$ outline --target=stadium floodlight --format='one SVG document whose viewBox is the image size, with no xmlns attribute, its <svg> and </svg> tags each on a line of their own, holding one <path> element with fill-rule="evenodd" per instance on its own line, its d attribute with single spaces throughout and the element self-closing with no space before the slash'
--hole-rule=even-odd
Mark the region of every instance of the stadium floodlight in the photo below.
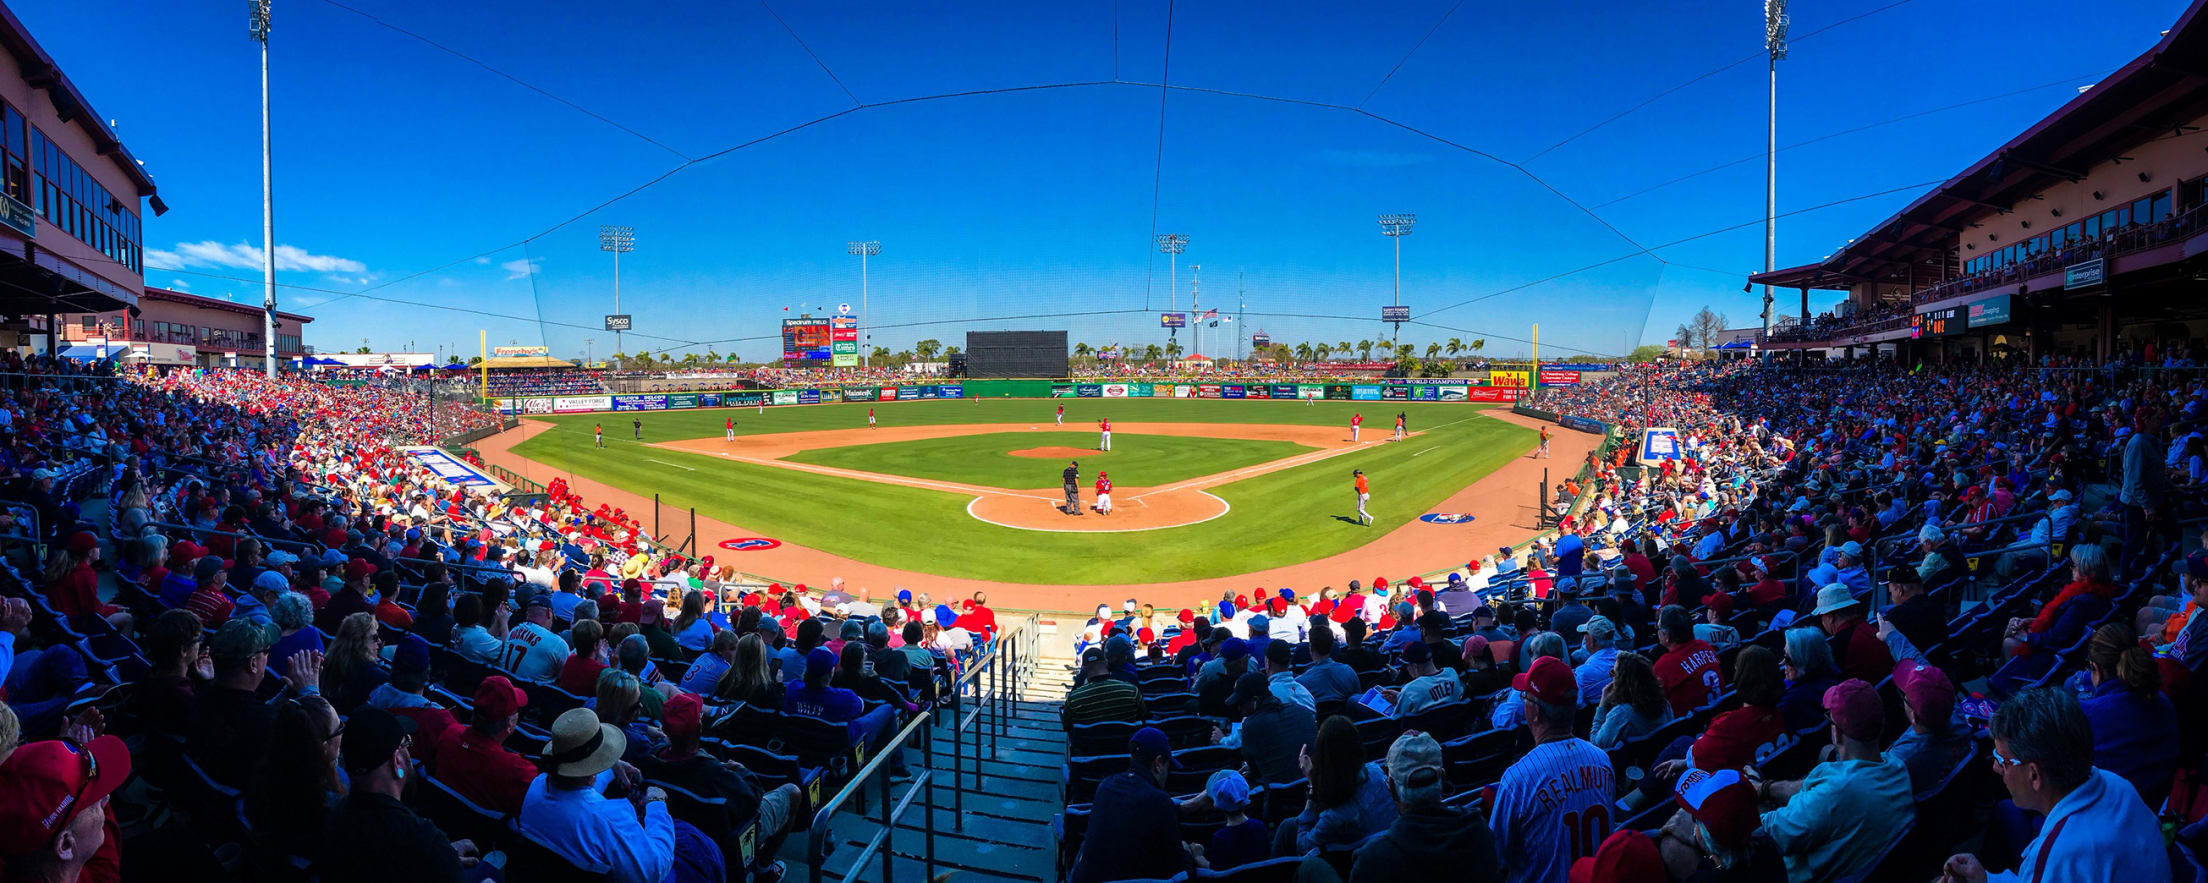
<svg viewBox="0 0 2208 883">
<path fill-rule="evenodd" d="M 1186 234 L 1156 234 L 1155 241 L 1160 251 L 1169 255 L 1169 311 L 1173 310 L 1177 303 L 1177 256 L 1185 251 L 1189 238 Z M 1177 331 L 1169 327 L 1169 337 L 1177 335 Z"/>
<path fill-rule="evenodd" d="M 1401 306 L 1400 292 L 1401 238 L 1410 234 L 1416 221 L 1416 216 L 1412 213 L 1382 213 L 1377 216 L 1384 235 L 1388 236 L 1394 243 L 1395 261 L 1395 284 L 1394 305 Z M 1399 340 L 1400 322 L 1395 322 L 1394 327 L 1394 338 Z"/>
<path fill-rule="evenodd" d="M 1765 0 L 1764 7 L 1769 79 L 1767 130 L 1767 163 L 1765 237 L 1765 273 L 1771 272 L 1775 265 L 1776 64 L 1787 57 L 1787 34 L 1790 21 L 1786 8 L 1787 0 Z M 1773 297 L 1772 288 L 1767 284 L 1764 288 L 1764 304 L 1762 312 L 1763 335 L 1769 335 Z M 1807 288 L 1803 292 L 1802 313 L 1804 322 L 1808 320 Z"/>
<path fill-rule="evenodd" d="M 870 336 L 863 330 L 868 317 L 867 258 L 881 253 L 881 243 L 877 240 L 866 241 L 847 241 L 847 254 L 861 257 L 862 273 L 862 301 L 858 323 L 860 327 L 858 346 L 862 369 L 870 367 Z"/>
<path fill-rule="evenodd" d="M 263 255 L 264 285 L 264 371 L 271 379 L 276 373 L 275 300 L 271 145 L 269 115 L 268 39 L 271 23 L 271 0 L 249 0 L 249 36 L 260 44 L 261 65 L 262 167 L 264 206 L 264 236 Z"/>
<path fill-rule="evenodd" d="M 633 252 L 634 246 L 634 227 L 625 225 L 600 225 L 599 236 L 601 250 L 614 254 L 613 281 L 614 314 L 620 315 L 619 260 L 621 253 Z M 616 330 L 616 352 L 625 353 L 621 340 L 621 332 Z"/>
</svg>

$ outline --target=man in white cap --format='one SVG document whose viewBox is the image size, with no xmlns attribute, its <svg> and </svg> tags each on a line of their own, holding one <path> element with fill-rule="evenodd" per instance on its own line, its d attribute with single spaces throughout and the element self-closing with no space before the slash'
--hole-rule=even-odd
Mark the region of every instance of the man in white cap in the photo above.
<svg viewBox="0 0 2208 883">
<path fill-rule="evenodd" d="M 1815 606 L 1811 612 L 1826 635 L 1834 662 L 1844 676 L 1876 685 L 1892 673 L 1894 662 L 1891 652 L 1874 627 L 1868 625 L 1865 606 L 1847 585 L 1835 583 L 1824 586 L 1817 594 Z"/>
<path fill-rule="evenodd" d="M 1616 626 L 1607 616 L 1594 615 L 1578 628 L 1586 658 L 1574 668 L 1574 676 L 1579 688 L 1579 705 L 1592 706 L 1598 704 L 1604 690 L 1612 679 L 1618 651 L 1613 645 L 1616 635 Z"/>
</svg>

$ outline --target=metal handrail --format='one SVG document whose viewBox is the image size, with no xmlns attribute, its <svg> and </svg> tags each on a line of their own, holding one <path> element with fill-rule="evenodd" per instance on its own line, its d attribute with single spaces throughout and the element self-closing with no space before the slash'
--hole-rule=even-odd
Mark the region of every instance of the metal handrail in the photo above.
<svg viewBox="0 0 2208 883">
<path fill-rule="evenodd" d="M 932 741 L 929 712 L 920 712 L 841 788 L 815 811 L 808 838 L 807 855 L 811 883 L 822 883 L 826 857 L 825 842 L 831 832 L 829 822 L 844 802 L 860 792 L 871 779 L 879 779 L 883 794 L 880 828 L 853 860 L 850 870 L 840 878 L 840 883 L 851 883 L 863 871 L 868 858 L 879 852 L 881 859 L 880 883 L 894 883 L 894 854 L 889 846 L 898 821 L 914 801 L 928 794 L 933 772 L 924 768 L 916 772 L 904 797 L 893 804 L 888 798 L 890 782 L 885 762 L 897 755 L 916 734 L 920 734 L 924 745 Z M 935 871 L 935 827 L 932 798 L 925 810 L 926 852 L 926 873 L 932 877 Z"/>
<path fill-rule="evenodd" d="M 1021 652 L 1030 647 L 1040 618 L 1032 614 L 996 635 L 989 653 L 973 664 L 951 684 L 949 702 L 951 707 L 952 779 L 956 831 L 964 831 L 963 797 L 967 790 L 965 783 L 968 737 L 973 734 L 972 747 L 980 747 L 984 738 L 987 742 L 987 752 L 972 752 L 973 791 L 985 788 L 982 759 L 996 756 L 1000 737 L 1009 734 L 1009 716 L 1016 708 L 1020 686 L 1024 681 Z M 968 687 L 973 687 L 973 705 L 967 706 Z"/>
</svg>

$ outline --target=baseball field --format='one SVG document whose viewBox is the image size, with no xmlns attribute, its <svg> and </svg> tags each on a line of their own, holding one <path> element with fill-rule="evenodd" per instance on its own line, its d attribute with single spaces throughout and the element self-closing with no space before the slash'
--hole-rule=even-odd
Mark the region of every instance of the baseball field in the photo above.
<svg viewBox="0 0 2208 883">
<path fill-rule="evenodd" d="M 701 523 L 698 550 L 765 576 L 799 565 L 782 552 L 807 550 L 891 571 L 1002 584 L 1085 586 L 1178 583 L 1248 575 L 1340 555 L 1406 530 L 1437 527 L 1413 521 L 1445 502 L 1470 508 L 1484 489 L 1511 502 L 1492 507 L 1494 523 L 1520 521 L 1503 513 L 1531 507 L 1534 484 L 1474 485 L 1536 447 L 1536 432 L 1525 418 L 1462 403 L 1298 402 L 1150 399 L 994 400 L 913 401 L 875 404 L 879 426 L 868 428 L 866 404 L 561 415 L 526 419 L 523 428 L 485 441 L 485 457 L 543 482 L 557 475 L 644 506 L 655 493 L 673 511 L 695 506 Z M 1411 545 L 1418 559 L 1394 567 L 1395 575 L 1463 563 L 1500 529 L 1528 533 L 1523 524 L 1489 523 L 1477 532 L 1452 524 Z M 1082 515 L 1065 512 L 1060 476 L 1070 461 L 1078 461 Z M 1351 471 L 1363 470 L 1370 480 L 1372 525 L 1358 523 Z M 777 539 L 783 546 L 765 554 L 718 550 L 719 542 L 745 536 Z M 1095 512 L 1094 480 L 1102 470 L 1113 484 L 1113 513 Z M 1411 436 L 1401 443 L 1388 440 L 1397 411 L 1406 414 Z M 1113 422 L 1112 451 L 1099 451 L 1099 419 Z M 1560 478 L 1585 451 L 1559 448 Z M 1360 440 L 1351 442 L 1349 424 L 1355 412 L 1365 417 Z M 801 571 L 786 579 L 825 582 L 827 574 Z M 604 448 L 593 444 L 593 426 L 604 425 Z M 1068 408 L 1063 427 L 1052 422 L 1058 404 Z M 642 440 L 632 438 L 631 419 L 643 420 Z M 728 418 L 736 419 L 735 440 L 724 437 Z"/>
</svg>

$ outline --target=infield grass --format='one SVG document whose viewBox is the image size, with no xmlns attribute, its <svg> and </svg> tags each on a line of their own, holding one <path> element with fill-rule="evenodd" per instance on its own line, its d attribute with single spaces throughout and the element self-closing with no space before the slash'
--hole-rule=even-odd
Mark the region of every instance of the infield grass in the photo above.
<svg viewBox="0 0 2208 883">
<path fill-rule="evenodd" d="M 1094 434 L 1040 431 L 1019 431 L 815 449 L 780 458 L 796 462 L 1009 489 L 1057 488 L 1067 460 L 1077 457 L 1085 483 L 1092 483 L 1098 471 L 1109 472 L 1115 485 L 1126 487 L 1155 487 L 1298 455 L 1317 448 L 1286 441 L 1115 433 L 1112 452 L 1089 450 L 1065 457 L 1015 456 L 1009 452 L 1041 448 L 1095 446 Z"/>
<path fill-rule="evenodd" d="M 1226 515 L 1200 524 L 1134 533 L 1057 533 L 1001 527 L 968 516 L 966 495 L 869 482 L 637 445 L 629 439 L 628 413 L 550 417 L 556 427 L 516 447 L 520 456 L 685 508 L 789 542 L 881 565 L 954 578 L 1092 585 L 1131 584 L 1228 576 L 1326 557 L 1362 545 L 1421 513 L 1534 446 L 1535 431 L 1478 416 L 1478 406 L 1456 403 L 1327 402 L 1316 404 L 1205 400 L 1068 400 L 1068 423 L 1105 416 L 1116 421 L 1344 425 L 1353 410 L 1365 413 L 1371 437 L 1383 437 L 1395 411 L 1407 411 L 1411 427 L 1428 431 L 1406 444 L 1379 444 L 1314 463 L 1259 475 L 1209 489 L 1233 507 Z M 646 442 L 719 435 L 724 417 L 735 415 L 744 434 L 864 427 L 866 404 L 770 407 L 763 417 L 748 408 L 646 413 Z M 938 400 L 875 405 L 884 425 L 985 423 L 1030 424 L 1050 420 L 1051 400 Z M 1372 485 L 1372 527 L 1354 524 L 1350 470 L 1364 469 Z M 592 446 L 590 426 L 602 420 L 608 428 L 606 449 Z M 702 546 L 726 537 L 699 537 Z"/>
</svg>

